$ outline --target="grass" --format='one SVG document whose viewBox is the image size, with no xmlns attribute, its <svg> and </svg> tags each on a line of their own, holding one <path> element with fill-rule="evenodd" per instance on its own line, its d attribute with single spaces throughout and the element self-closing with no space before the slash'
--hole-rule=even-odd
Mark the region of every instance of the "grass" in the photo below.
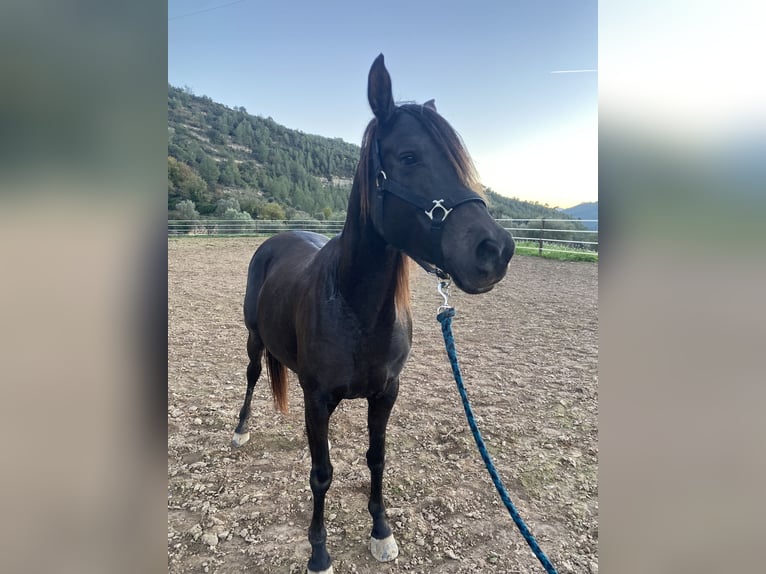
<svg viewBox="0 0 766 574">
<path fill-rule="evenodd" d="M 516 239 L 516 254 L 523 255 L 540 256 L 544 258 L 566 261 L 579 261 L 598 262 L 598 253 L 593 251 L 577 248 L 567 245 L 543 242 L 543 249 L 541 255 L 538 241 L 528 241 Z"/>
</svg>

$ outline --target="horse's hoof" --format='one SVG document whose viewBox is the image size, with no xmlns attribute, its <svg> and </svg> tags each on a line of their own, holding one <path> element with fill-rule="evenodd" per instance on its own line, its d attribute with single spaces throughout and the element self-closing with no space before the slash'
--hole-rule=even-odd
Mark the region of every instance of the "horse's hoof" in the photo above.
<svg viewBox="0 0 766 574">
<path fill-rule="evenodd" d="M 241 434 L 235 432 L 232 439 L 231 443 L 233 447 L 237 448 L 242 446 L 247 443 L 250 439 L 250 433 L 248 432 Z"/>
<path fill-rule="evenodd" d="M 307 574 L 333 574 L 333 567 L 331 564 L 328 569 L 320 571 L 313 571 L 307 568 Z"/>
<path fill-rule="evenodd" d="M 398 546 L 392 533 L 387 538 L 380 540 L 371 537 L 370 549 L 372 554 L 375 559 L 381 562 L 387 562 L 396 559 L 398 555 Z"/>
</svg>

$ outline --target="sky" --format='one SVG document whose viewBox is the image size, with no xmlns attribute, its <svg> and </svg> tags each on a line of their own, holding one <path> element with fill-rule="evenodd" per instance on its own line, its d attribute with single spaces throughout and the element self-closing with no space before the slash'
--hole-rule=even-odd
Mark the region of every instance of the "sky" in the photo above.
<svg viewBox="0 0 766 574">
<path fill-rule="evenodd" d="M 383 52 L 397 101 L 424 102 L 434 97 L 438 110 L 462 136 L 484 184 L 503 195 L 563 208 L 598 199 L 597 160 L 598 91 L 597 4 L 595 0 L 420 1 L 412 0 L 371 3 L 360 1 L 169 0 L 168 7 L 168 82 L 231 107 L 244 106 L 250 114 L 269 117 L 290 128 L 358 144 L 371 115 L 366 94 L 367 73 L 375 57 Z"/>
<path fill-rule="evenodd" d="M 666 133 L 672 130 L 688 137 L 688 143 L 694 144 L 718 138 L 727 131 L 741 132 L 755 128 L 762 131 L 766 123 L 766 83 L 762 73 L 766 39 L 763 30 L 766 19 L 766 3 L 749 0 L 699 0 L 689 3 L 656 0 L 648 2 L 605 2 L 599 11 L 601 52 L 601 69 L 600 98 L 603 112 L 624 116 L 627 122 L 660 129 Z"/>
</svg>

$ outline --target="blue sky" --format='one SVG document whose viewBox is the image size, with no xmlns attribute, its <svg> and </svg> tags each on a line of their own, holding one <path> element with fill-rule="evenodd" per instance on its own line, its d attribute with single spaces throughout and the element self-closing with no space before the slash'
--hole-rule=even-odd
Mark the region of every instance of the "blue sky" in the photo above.
<svg viewBox="0 0 766 574">
<path fill-rule="evenodd" d="M 483 183 L 501 194 L 563 207 L 597 199 L 597 2 L 593 0 L 544 0 L 476 2 L 395 0 L 384 3 L 349 1 L 170 0 L 168 4 L 168 81 L 232 107 L 244 105 L 251 114 L 267 116 L 291 128 L 358 143 L 371 115 L 365 95 L 368 69 L 378 53 L 384 52 L 396 99 L 421 102 L 434 98 L 441 114 L 459 131 L 476 163 Z"/>
</svg>

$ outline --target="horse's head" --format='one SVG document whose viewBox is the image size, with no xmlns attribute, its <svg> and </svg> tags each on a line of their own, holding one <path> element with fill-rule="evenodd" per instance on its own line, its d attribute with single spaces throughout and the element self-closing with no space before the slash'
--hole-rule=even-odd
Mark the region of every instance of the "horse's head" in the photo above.
<svg viewBox="0 0 766 574">
<path fill-rule="evenodd" d="M 407 104 L 398 106 L 394 104 L 390 78 L 380 54 L 371 67 L 368 84 L 368 99 L 375 117 L 366 132 L 363 144 L 369 189 L 365 207 L 377 232 L 388 242 L 419 262 L 426 262 L 448 273 L 460 289 L 471 294 L 487 292 L 503 278 L 514 251 L 514 243 L 509 233 L 496 223 L 488 212 L 483 198 L 474 190 L 477 186 L 474 167 L 457 134 L 437 112 L 433 100 L 421 105 Z"/>
</svg>

